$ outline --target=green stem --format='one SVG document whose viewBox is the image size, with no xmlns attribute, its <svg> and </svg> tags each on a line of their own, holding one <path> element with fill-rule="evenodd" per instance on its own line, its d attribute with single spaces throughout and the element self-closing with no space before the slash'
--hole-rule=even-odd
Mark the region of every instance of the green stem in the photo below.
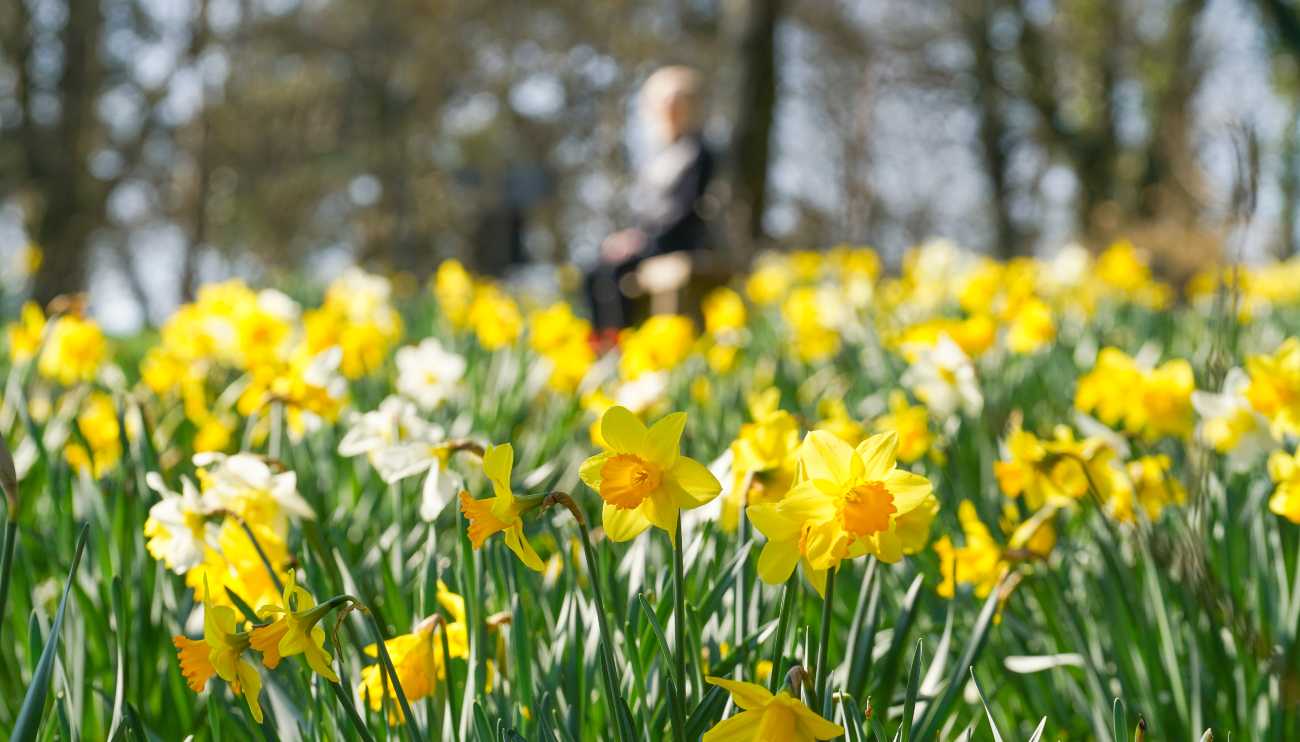
<svg viewBox="0 0 1300 742">
<path fill-rule="evenodd" d="M 6 524 L 3 546 L 3 556 L 0 562 L 0 629 L 2 629 L 5 615 L 13 558 L 15 550 L 17 537 L 17 521 L 11 518 Z"/>
<path fill-rule="evenodd" d="M 406 722 L 405 726 L 409 737 L 418 742 L 422 742 L 425 738 L 418 725 L 409 702 L 404 692 L 399 678 L 387 649 L 382 630 L 373 614 L 360 603 L 356 602 L 357 607 L 366 614 L 374 637 L 375 644 L 380 661 L 391 682 L 391 686 L 397 698 Z"/>
<path fill-rule="evenodd" d="M 617 667 L 612 647 L 613 635 L 608 624 L 606 605 L 596 557 L 585 517 L 570 496 L 562 492 L 553 492 L 544 497 L 543 508 L 555 503 L 565 506 L 574 518 L 580 532 L 583 550 L 596 607 L 600 637 L 599 645 L 601 654 L 602 676 L 611 714 L 615 717 L 618 738 L 624 742 L 632 742 L 625 727 L 627 722 L 620 708 L 621 697 L 618 692 Z"/>
<path fill-rule="evenodd" d="M 799 588 L 796 576 L 791 576 L 785 584 L 778 619 L 777 631 L 774 637 L 770 656 L 771 662 L 769 681 L 769 690 L 775 695 L 783 676 L 781 672 L 781 663 L 784 654 L 785 636 L 793 613 L 796 594 Z"/>
<path fill-rule="evenodd" d="M 830 632 L 833 609 L 835 579 L 838 567 L 832 567 L 827 571 L 825 593 L 822 612 L 818 650 L 815 669 L 815 678 L 813 702 L 815 707 L 822 709 L 821 713 L 827 713 L 823 703 L 826 698 L 825 689 L 828 672 L 828 656 Z"/>
<path fill-rule="evenodd" d="M 675 680 L 680 702 L 676 705 L 674 719 L 674 734 L 678 742 L 685 742 L 686 737 L 685 722 L 685 709 L 690 700 L 686 685 L 686 659 L 688 651 L 688 640 L 686 632 L 683 538 L 680 510 L 677 515 L 675 535 L 671 538 L 673 549 L 674 628 L 675 638 L 674 664 Z"/>
</svg>

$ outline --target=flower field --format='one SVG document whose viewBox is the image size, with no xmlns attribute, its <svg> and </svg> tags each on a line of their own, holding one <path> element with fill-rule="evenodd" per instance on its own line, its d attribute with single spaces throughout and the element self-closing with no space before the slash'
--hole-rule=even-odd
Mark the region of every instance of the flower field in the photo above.
<svg viewBox="0 0 1300 742">
<path fill-rule="evenodd" d="M 109 339 L 75 302 L 22 308 L 3 340 L 0 475 L 7 501 L 0 581 L 0 727 L 19 739 L 689 740 L 1300 739 L 1300 261 L 1203 273 L 1178 289 L 1156 280 L 1141 251 L 1123 241 L 1096 255 L 1071 246 L 1051 258 L 996 262 L 938 240 L 912 249 L 892 274 L 868 247 L 762 255 L 749 274 L 707 295 L 699 318 L 655 315 L 598 354 L 588 322 L 564 300 L 523 295 L 444 261 L 426 287 L 349 270 L 326 288 L 282 293 L 233 281 L 208 286 L 149 336 Z"/>
</svg>

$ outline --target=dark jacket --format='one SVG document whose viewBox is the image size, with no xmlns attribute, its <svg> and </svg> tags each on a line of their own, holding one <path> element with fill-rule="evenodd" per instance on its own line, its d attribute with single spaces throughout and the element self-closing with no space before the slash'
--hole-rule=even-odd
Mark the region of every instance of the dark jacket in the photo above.
<svg viewBox="0 0 1300 742">
<path fill-rule="evenodd" d="M 714 160 L 708 148 L 697 134 L 680 139 L 656 153 L 643 169 L 637 184 L 634 206 L 639 227 L 647 236 L 647 244 L 639 257 L 648 257 L 678 251 L 703 249 L 711 246 L 708 224 L 700 214 L 699 203 L 705 193 L 713 174 Z"/>
</svg>

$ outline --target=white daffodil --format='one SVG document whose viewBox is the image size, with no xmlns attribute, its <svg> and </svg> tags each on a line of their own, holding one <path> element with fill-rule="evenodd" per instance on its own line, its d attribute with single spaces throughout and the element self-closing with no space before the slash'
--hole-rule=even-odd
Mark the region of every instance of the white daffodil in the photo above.
<svg viewBox="0 0 1300 742">
<path fill-rule="evenodd" d="M 230 456 L 209 452 L 196 454 L 193 460 L 195 465 L 204 469 L 200 476 L 203 498 L 219 509 L 232 512 L 249 522 L 269 525 L 278 535 L 287 534 L 289 516 L 314 520 L 314 511 L 296 490 L 296 475 L 293 471 L 275 472 L 262 457 L 243 452 Z"/>
<path fill-rule="evenodd" d="M 466 362 L 463 357 L 444 349 L 436 339 L 429 338 L 414 346 L 406 346 L 396 352 L 395 358 L 399 374 L 397 382 L 398 391 L 426 409 L 434 409 L 455 391 L 466 370 Z"/>
<path fill-rule="evenodd" d="M 167 568 L 180 575 L 202 563 L 207 545 L 216 542 L 219 528 L 206 517 L 216 509 L 203 497 L 190 479 L 182 477 L 182 489 L 180 493 L 170 491 L 158 473 L 152 471 L 146 475 L 146 484 L 163 498 L 151 507 L 144 528 L 147 549 L 154 558 L 162 561 Z"/>
<path fill-rule="evenodd" d="M 946 335 L 941 335 L 933 346 L 919 345 L 910 349 L 915 359 L 902 376 L 902 383 L 913 391 L 935 417 L 941 420 L 949 418 L 959 410 L 970 416 L 978 415 L 982 409 L 983 401 L 973 364 L 957 344 Z"/>
<path fill-rule="evenodd" d="M 668 377 L 666 373 L 660 372 L 647 372 L 639 375 L 636 379 L 621 383 L 613 394 L 616 404 L 627 408 L 635 413 L 640 414 L 664 398 L 667 391 Z"/>
<path fill-rule="evenodd" d="M 1196 432 L 1202 442 L 1228 458 L 1229 467 L 1236 471 L 1244 470 L 1260 460 L 1267 453 L 1278 447 L 1278 442 L 1272 437 L 1268 420 L 1253 408 L 1244 393 L 1251 383 L 1248 376 L 1241 368 L 1234 368 L 1226 375 L 1221 393 L 1194 391 L 1191 398 L 1193 406 L 1200 418 Z"/>
</svg>

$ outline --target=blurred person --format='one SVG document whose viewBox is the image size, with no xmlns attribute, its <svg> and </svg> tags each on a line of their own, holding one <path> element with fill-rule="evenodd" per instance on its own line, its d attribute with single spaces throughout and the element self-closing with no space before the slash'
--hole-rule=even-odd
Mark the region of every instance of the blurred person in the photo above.
<svg viewBox="0 0 1300 742">
<path fill-rule="evenodd" d="M 610 347 L 619 330 L 629 323 L 630 301 L 620 287 L 621 280 L 647 258 L 674 252 L 698 250 L 708 248 L 708 227 L 697 206 L 711 179 L 715 162 L 702 136 L 700 110 L 701 78 L 695 70 L 684 66 L 667 66 L 654 71 L 640 90 L 640 113 L 654 141 L 654 150 L 638 174 L 632 200 L 636 226 L 612 233 L 602 242 L 598 264 L 586 276 L 586 289 L 599 344 L 604 348 Z"/>
</svg>

